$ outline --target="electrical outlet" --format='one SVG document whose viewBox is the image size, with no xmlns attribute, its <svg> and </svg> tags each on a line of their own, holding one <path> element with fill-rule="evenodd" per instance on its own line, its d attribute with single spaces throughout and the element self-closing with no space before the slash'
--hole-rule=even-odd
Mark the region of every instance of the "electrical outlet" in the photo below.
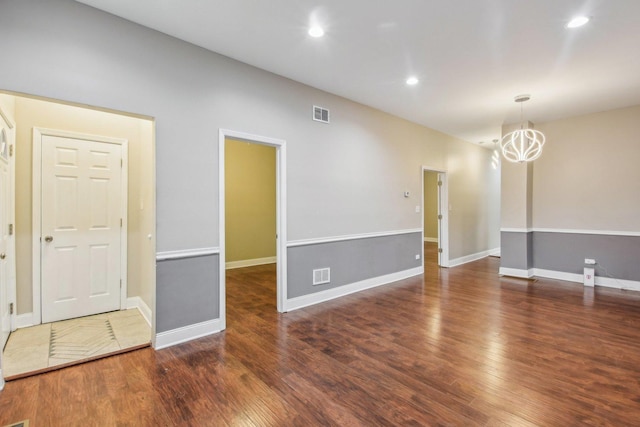
<svg viewBox="0 0 640 427">
<path fill-rule="evenodd" d="M 594 259 L 585 258 L 585 264 L 590 265 L 594 265 L 596 264 L 596 260 Z"/>
<path fill-rule="evenodd" d="M 415 257 L 416 260 L 419 260 L 420 258 L 420 254 L 416 254 Z"/>
</svg>

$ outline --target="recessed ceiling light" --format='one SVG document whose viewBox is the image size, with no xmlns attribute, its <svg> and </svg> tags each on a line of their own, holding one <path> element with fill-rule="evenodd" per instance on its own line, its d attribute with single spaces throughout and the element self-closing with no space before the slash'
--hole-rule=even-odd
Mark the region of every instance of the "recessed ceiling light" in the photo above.
<svg viewBox="0 0 640 427">
<path fill-rule="evenodd" d="M 321 27 L 317 26 L 313 26 L 315 27 L 311 27 L 308 31 L 308 34 L 312 37 L 317 38 L 321 37 L 324 35 L 324 31 Z"/>
<path fill-rule="evenodd" d="M 419 81 L 417 77 L 413 76 L 408 78 L 407 77 L 406 84 L 409 85 L 416 85 Z"/>
<path fill-rule="evenodd" d="M 585 16 L 574 17 L 567 25 L 567 28 L 576 28 L 584 25 L 589 22 L 590 18 Z"/>
</svg>

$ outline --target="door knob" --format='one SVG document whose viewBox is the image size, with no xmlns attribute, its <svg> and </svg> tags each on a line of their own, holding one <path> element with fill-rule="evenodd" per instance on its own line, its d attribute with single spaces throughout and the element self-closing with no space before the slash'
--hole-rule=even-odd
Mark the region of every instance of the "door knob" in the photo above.
<svg viewBox="0 0 640 427">
<path fill-rule="evenodd" d="M 53 237 L 51 236 L 46 236 L 44 240 L 46 241 L 44 242 L 51 242 L 53 241 Z"/>
<path fill-rule="evenodd" d="M 0 260 L 4 260 L 6 258 L 6 254 L 5 253 L 1 253 L 0 256 Z"/>
</svg>

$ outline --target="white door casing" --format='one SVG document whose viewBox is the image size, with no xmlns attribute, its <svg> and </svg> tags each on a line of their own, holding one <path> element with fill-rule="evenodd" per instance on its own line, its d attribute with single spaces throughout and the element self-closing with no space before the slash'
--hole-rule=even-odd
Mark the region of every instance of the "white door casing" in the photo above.
<svg viewBox="0 0 640 427">
<path fill-rule="evenodd" d="M 438 244 L 439 248 L 438 255 L 438 265 L 442 267 L 449 267 L 448 211 L 449 213 L 448 196 L 448 175 L 446 171 L 440 169 L 422 166 L 421 174 L 422 188 L 422 213 L 425 209 L 424 192 L 424 176 L 425 172 L 437 172 L 439 182 L 437 191 L 438 199 L 437 203 L 438 205 Z M 423 239 L 424 237 L 424 215 L 422 215 L 422 219 Z M 424 252 L 422 257 L 424 266 Z"/>
<path fill-rule="evenodd" d="M 277 312 L 284 312 L 287 299 L 287 251 L 286 188 L 286 141 L 280 139 L 255 135 L 247 133 L 224 129 L 219 129 L 218 137 L 219 151 L 218 165 L 219 171 L 219 234 L 220 244 L 219 267 L 219 310 L 221 329 L 226 329 L 226 277 L 225 222 L 225 144 L 226 138 L 230 138 L 275 147 L 276 151 L 276 247 L 277 269 Z"/>
<path fill-rule="evenodd" d="M 39 129 L 34 129 L 34 282 L 38 282 L 39 296 L 34 285 L 34 317 L 41 314 L 38 324 L 126 308 L 126 214 L 127 186 L 126 161 L 127 145 L 126 140 Z M 36 308 L 36 296 L 40 297 L 40 303 Z"/>
<path fill-rule="evenodd" d="M 4 114 L 0 114 L 0 351 L 2 351 L 12 329 L 12 314 L 9 305 L 15 302 L 13 297 L 15 285 L 12 281 L 12 269 L 15 264 L 15 260 L 13 248 L 14 244 L 13 231 L 9 231 L 12 226 L 13 197 L 14 193 L 12 189 L 13 181 L 12 153 L 13 147 L 13 127 L 5 117 Z"/>
<path fill-rule="evenodd" d="M 443 174 L 439 173 L 437 175 L 437 199 L 438 231 L 438 246 L 442 250 L 441 241 L 443 233 L 443 217 L 442 196 Z M 443 257 L 441 250 L 438 250 L 438 265 L 441 266 Z"/>
</svg>

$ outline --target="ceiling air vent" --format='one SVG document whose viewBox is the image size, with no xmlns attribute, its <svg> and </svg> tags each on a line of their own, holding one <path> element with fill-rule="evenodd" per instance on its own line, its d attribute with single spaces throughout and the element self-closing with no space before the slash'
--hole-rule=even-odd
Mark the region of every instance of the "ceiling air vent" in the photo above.
<svg viewBox="0 0 640 427">
<path fill-rule="evenodd" d="M 327 123 L 329 123 L 329 110 L 318 106 L 313 106 L 313 120 L 322 122 Z"/>
</svg>

